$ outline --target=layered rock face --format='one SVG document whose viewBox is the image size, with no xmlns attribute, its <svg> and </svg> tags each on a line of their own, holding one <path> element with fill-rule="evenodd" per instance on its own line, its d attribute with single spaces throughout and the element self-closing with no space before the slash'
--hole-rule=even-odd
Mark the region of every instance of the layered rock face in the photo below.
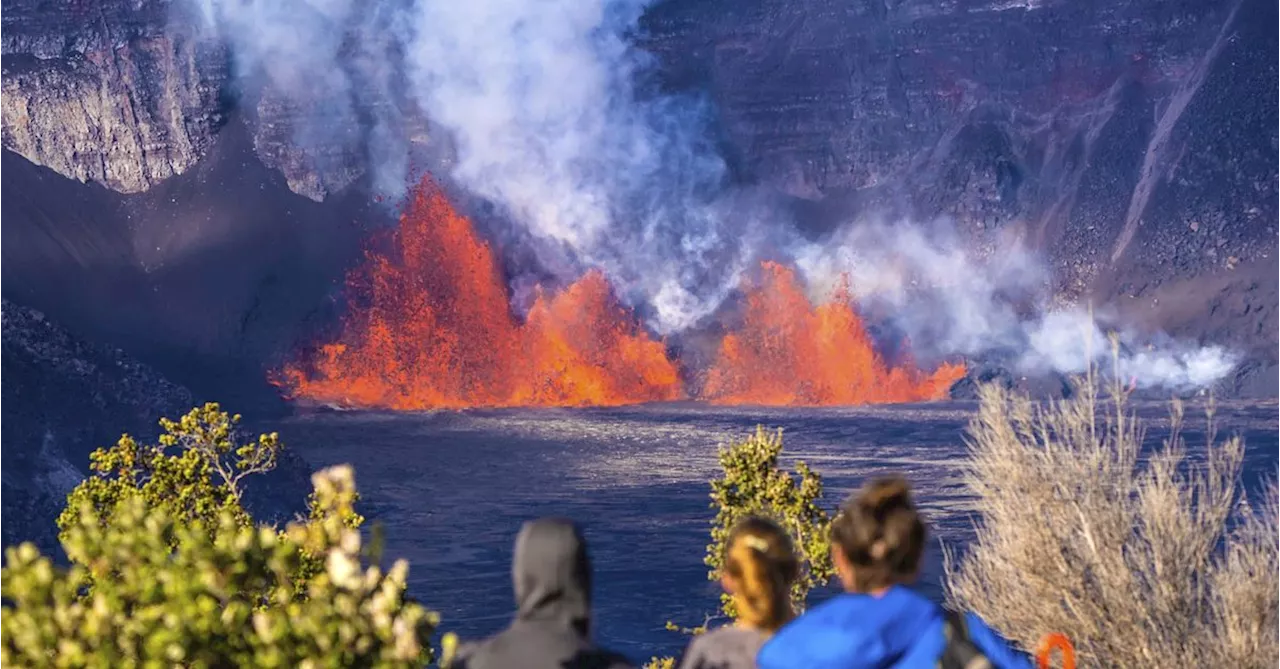
<svg viewBox="0 0 1280 669">
<path fill-rule="evenodd" d="M 83 182 L 95 182 L 122 193 L 144 192 L 166 179 L 186 172 L 205 155 L 227 118 L 239 110 L 250 128 L 259 160 L 283 174 L 291 190 L 319 202 L 356 182 L 368 169 L 366 131 L 355 114 L 374 116 L 378 110 L 344 108 L 342 118 L 314 118 L 334 92 L 316 86 L 282 90 L 263 81 L 234 81 L 232 52 L 189 0 L 106 0 L 102 2 L 52 3 L 40 0 L 5 0 L 1 44 L 3 48 L 3 146 L 37 164 Z M 402 128 L 406 143 L 423 132 L 419 125 Z M 321 135 L 308 124 L 322 125 Z"/>
<path fill-rule="evenodd" d="M 346 267 L 359 257 L 366 226 L 384 223 L 387 213 L 364 198 L 340 196 L 319 204 L 291 192 L 280 174 L 264 167 L 255 155 L 251 132 L 236 118 L 224 127 L 206 157 L 186 173 L 166 180 L 143 193 L 123 195 L 93 184 L 78 184 L 5 150 L 2 157 L 3 282 L 5 298 L 38 309 L 89 340 L 117 346 L 162 371 L 166 377 L 226 403 L 230 409 L 249 415 L 279 399 L 266 381 L 266 371 L 335 306 L 328 296 L 339 287 Z"/>
<path fill-rule="evenodd" d="M 1129 248 L 1150 211 L 1158 210 L 1175 166 L 1182 165 L 1178 183 L 1199 191 L 1197 169 L 1246 175 L 1235 195 L 1274 201 L 1274 183 L 1256 175 L 1273 165 L 1274 107 L 1243 108 L 1243 96 L 1269 95 L 1275 76 L 1274 40 L 1258 32 L 1276 13 L 1264 0 L 1169 0 L 1044 2 L 891 0 L 749 0 L 732 4 L 668 0 L 653 7 L 644 18 L 643 46 L 660 56 L 668 85 L 709 91 L 715 100 L 728 147 L 742 175 L 833 211 L 908 203 L 917 215 L 950 214 L 980 232 L 1016 219 L 1059 257 L 1065 288 L 1083 287 Z M 369 168 L 364 134 L 375 111 L 361 92 L 260 87 L 244 93 L 230 82 L 229 49 L 208 34 L 192 3 L 169 0 L 112 0 L 55 6 L 38 0 L 9 0 L 4 16 L 4 146 L 63 175 L 134 193 L 189 168 L 207 149 L 233 98 L 239 99 L 260 160 L 283 174 L 292 190 L 318 201 L 351 185 Z M 355 100 L 318 138 L 301 118 L 315 115 L 332 94 Z M 1199 136 L 1228 156 L 1211 168 L 1186 148 Z M 1183 202 L 1185 217 L 1211 227 L 1215 212 Z M 1090 234 L 1118 214 L 1123 235 Z M 405 100 L 375 102 L 396 107 L 394 118 L 413 116 Z M 1246 259 L 1233 249 L 1216 249 L 1222 265 Z M 422 133 L 419 127 L 397 127 L 405 142 Z M 1254 218 L 1268 219 L 1266 207 L 1256 207 Z M 353 69 L 350 82 L 371 80 Z"/>
<path fill-rule="evenodd" d="M 1038 2 L 889 0 L 751 0 L 735 3 L 663 1 L 645 16 L 645 47 L 659 55 L 670 86 L 711 92 L 739 174 L 792 196 L 818 234 L 863 216 L 950 217 L 975 250 L 989 249 L 997 236 L 1018 236 L 1050 263 L 1059 300 L 1114 309 L 1125 319 L 1176 335 L 1238 347 L 1267 369 L 1274 394 L 1276 363 L 1277 78 L 1276 5 L 1262 0 L 1167 0 Z"/>
<path fill-rule="evenodd" d="M 1187 170 L 1204 171 L 1207 158 L 1188 153 L 1189 148 L 1218 153 L 1217 176 L 1246 178 L 1241 193 L 1253 201 L 1223 214 L 1260 219 L 1264 229 L 1271 216 L 1248 208 L 1275 202 L 1275 106 L 1257 102 L 1275 83 L 1275 40 L 1255 28 L 1275 16 L 1275 8 L 1259 0 L 1224 2 L 1149 0 L 1121 3 L 1081 0 L 1070 2 L 915 1 L 751 0 L 728 12 L 718 3 L 665 2 L 646 15 L 647 47 L 659 54 L 674 85 L 710 89 L 742 172 L 798 198 L 826 202 L 845 211 L 907 203 L 916 215 L 950 214 L 976 230 L 1019 220 L 1048 242 L 1072 228 L 1105 227 L 1120 222 L 1105 259 L 1123 256 L 1165 184 L 1174 178 L 1181 191 L 1210 189 Z M 1078 256 L 1081 248 L 1055 247 L 1059 256 Z"/>
<path fill-rule="evenodd" d="M 169 177 L 185 172 L 204 155 L 224 117 L 223 96 L 229 72 L 227 54 L 219 43 L 200 38 L 188 23 L 169 21 L 169 1 L 143 0 L 136 2 L 85 3 L 5 2 L 0 42 L 3 46 L 3 146 L 77 180 L 98 182 L 120 192 L 141 192 Z"/>
</svg>

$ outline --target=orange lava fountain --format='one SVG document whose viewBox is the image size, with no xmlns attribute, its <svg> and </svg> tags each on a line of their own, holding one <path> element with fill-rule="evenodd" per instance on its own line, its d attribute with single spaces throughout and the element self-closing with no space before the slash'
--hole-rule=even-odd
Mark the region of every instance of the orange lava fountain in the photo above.
<svg viewBox="0 0 1280 669">
<path fill-rule="evenodd" d="M 745 320 L 741 328 L 723 339 L 716 359 L 707 376 L 701 396 L 714 404 L 743 404 L 817 406 L 905 402 L 944 398 L 951 385 L 966 373 L 963 365 L 945 364 L 929 375 L 908 364 L 891 368 L 876 352 L 871 338 L 853 308 L 847 281 L 842 284 L 828 302 L 815 307 L 802 291 L 792 270 L 775 263 L 764 263 L 762 280 L 748 292 Z"/>
<path fill-rule="evenodd" d="M 491 247 L 478 237 L 470 221 L 455 211 L 436 185 L 426 179 L 415 191 L 386 252 L 368 252 L 364 264 L 347 278 L 354 295 L 339 341 L 323 346 L 309 363 L 289 363 L 274 379 L 292 397 L 351 407 L 415 410 L 441 408 L 520 406 L 607 406 L 678 399 L 684 395 L 677 367 L 667 356 L 663 344 L 651 338 L 615 298 L 604 276 L 594 271 L 552 298 L 540 294 L 523 325 L 509 311 L 510 298 Z"/>
</svg>

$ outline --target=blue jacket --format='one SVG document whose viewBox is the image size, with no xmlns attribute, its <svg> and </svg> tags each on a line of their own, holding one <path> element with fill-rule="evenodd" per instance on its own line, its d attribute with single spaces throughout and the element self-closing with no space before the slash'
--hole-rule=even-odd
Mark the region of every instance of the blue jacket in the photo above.
<svg viewBox="0 0 1280 669">
<path fill-rule="evenodd" d="M 905 587 L 895 586 L 879 597 L 861 594 L 842 594 L 810 610 L 781 629 L 763 646 L 756 658 L 759 669 L 862 669 L 866 668 L 935 669 L 945 645 L 943 611 L 938 605 Z M 973 614 L 966 614 L 970 639 L 992 662 L 996 669 L 1031 669 L 1030 659 L 1012 646 Z"/>
</svg>

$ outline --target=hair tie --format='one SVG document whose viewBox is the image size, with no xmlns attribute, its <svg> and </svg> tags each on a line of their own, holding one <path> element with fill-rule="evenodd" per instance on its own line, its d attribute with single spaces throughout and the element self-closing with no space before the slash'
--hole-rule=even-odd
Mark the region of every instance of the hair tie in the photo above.
<svg viewBox="0 0 1280 669">
<path fill-rule="evenodd" d="M 742 542 L 748 547 L 761 553 L 767 553 L 769 548 L 768 543 L 763 539 L 759 537 L 750 535 L 742 536 Z"/>
<path fill-rule="evenodd" d="M 872 558 L 876 560 L 880 560 L 884 558 L 887 552 L 887 545 L 885 541 L 880 540 L 873 543 L 870 548 L 869 552 Z"/>
</svg>

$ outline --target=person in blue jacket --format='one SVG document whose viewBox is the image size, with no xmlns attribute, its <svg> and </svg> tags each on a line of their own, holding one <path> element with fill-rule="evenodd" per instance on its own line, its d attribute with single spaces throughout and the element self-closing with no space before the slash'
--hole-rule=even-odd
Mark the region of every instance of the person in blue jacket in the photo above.
<svg viewBox="0 0 1280 669">
<path fill-rule="evenodd" d="M 890 477 L 872 481 L 846 502 L 831 525 L 832 557 L 845 592 L 810 610 L 783 627 L 762 647 L 756 658 L 759 669 L 856 669 L 863 668 L 936 669 L 947 646 L 943 608 L 905 586 L 916 578 L 925 546 L 926 528 L 914 505 L 906 480 Z M 1030 660 L 973 614 L 964 615 L 969 639 L 996 669 L 1031 669 Z"/>
</svg>

